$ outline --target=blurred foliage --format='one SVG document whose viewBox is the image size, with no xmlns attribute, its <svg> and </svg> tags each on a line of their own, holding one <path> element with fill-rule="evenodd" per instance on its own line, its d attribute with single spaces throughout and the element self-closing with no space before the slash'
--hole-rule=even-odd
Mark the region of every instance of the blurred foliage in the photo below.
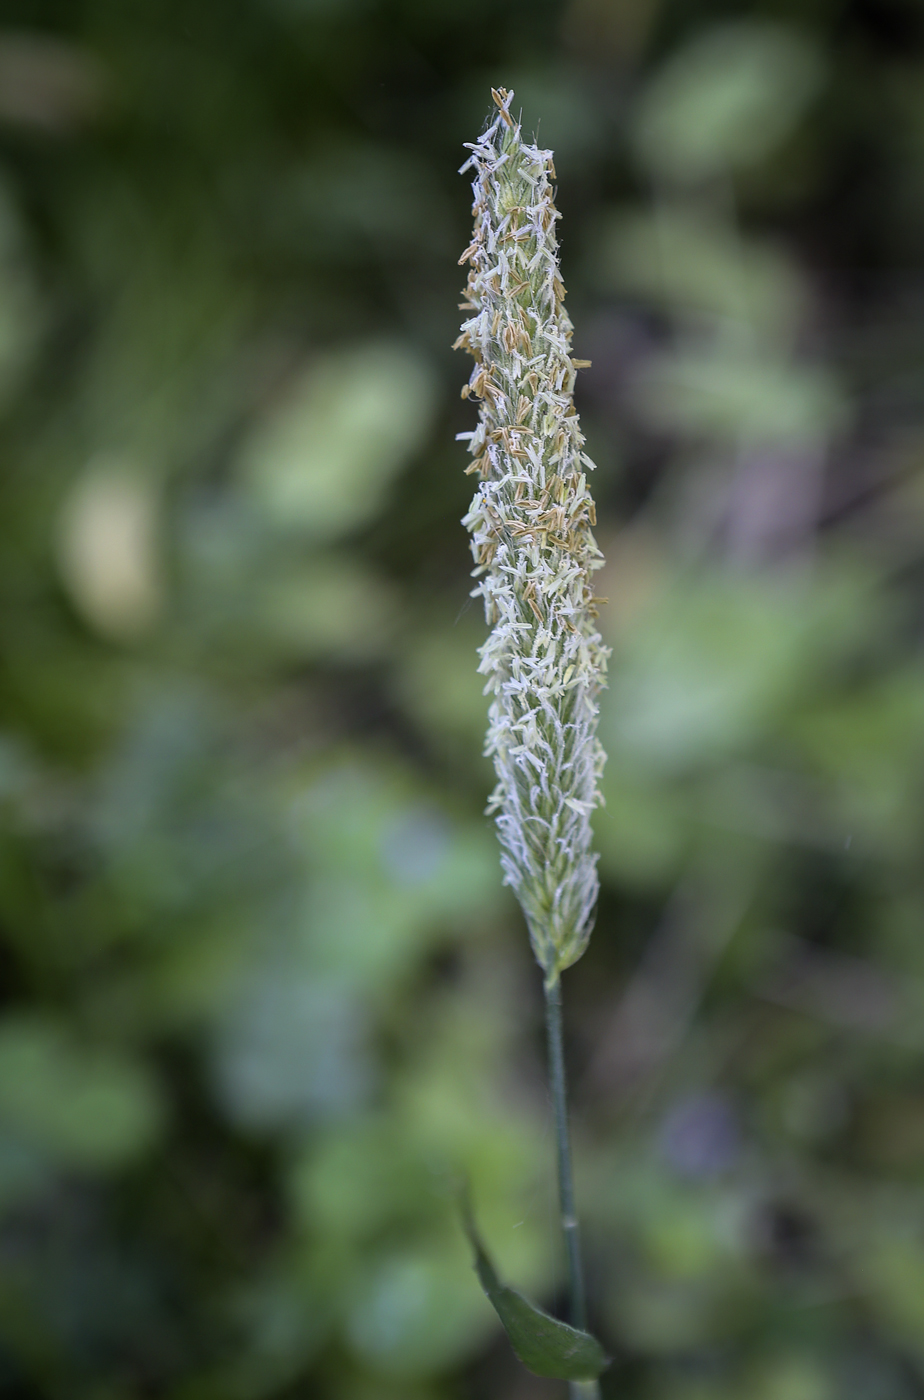
<svg viewBox="0 0 924 1400">
<path fill-rule="evenodd" d="M 578 403 L 595 460 L 612 676 L 600 723 L 609 758 L 597 827 L 604 889 L 592 946 L 565 984 L 593 1328 L 615 1359 L 603 1392 L 644 1400 L 909 1400 L 924 1394 L 924 663 L 921 620 L 924 549 L 924 21 L 913 1 L 552 0 L 426 5 L 413 0 L 7 0 L 0 22 L 0 629 L 0 1391 L 14 1400 L 514 1400 L 560 1393 L 519 1369 L 480 1290 L 455 1206 L 465 1177 L 498 1272 L 554 1311 L 560 1281 L 537 979 L 483 810 L 490 784 L 464 532 L 463 367 L 451 355 L 470 202 L 456 171 L 487 110 L 489 83 L 510 85 L 558 164 L 564 267 L 582 372 Z"/>
</svg>

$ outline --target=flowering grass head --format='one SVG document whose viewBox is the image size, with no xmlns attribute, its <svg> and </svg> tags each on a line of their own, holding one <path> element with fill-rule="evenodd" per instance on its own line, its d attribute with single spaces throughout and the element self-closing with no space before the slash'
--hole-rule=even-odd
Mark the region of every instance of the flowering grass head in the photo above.
<svg viewBox="0 0 924 1400">
<path fill-rule="evenodd" d="M 476 576 L 491 632 L 479 655 L 491 697 L 486 752 L 493 757 L 498 780 L 488 811 L 496 813 L 505 882 L 513 887 L 525 915 L 534 952 L 550 984 L 585 951 L 599 890 L 589 817 L 598 802 L 604 755 L 596 735 L 599 692 L 604 683 L 607 653 L 597 628 L 592 576 L 603 560 L 592 533 L 596 516 L 585 473 L 591 468 L 572 398 L 576 372 L 583 362 L 570 358 L 572 326 L 564 307 L 565 291 L 559 271 L 552 153 L 526 143 L 510 111 L 512 92 L 491 91 L 498 110 L 461 170 L 474 169 L 474 236 L 459 262 L 471 264 L 463 307 L 470 314 L 455 345 L 471 353 L 476 363 L 462 395 L 480 401 L 479 424 L 467 437 L 479 483 L 464 523 L 471 533 Z"/>
</svg>

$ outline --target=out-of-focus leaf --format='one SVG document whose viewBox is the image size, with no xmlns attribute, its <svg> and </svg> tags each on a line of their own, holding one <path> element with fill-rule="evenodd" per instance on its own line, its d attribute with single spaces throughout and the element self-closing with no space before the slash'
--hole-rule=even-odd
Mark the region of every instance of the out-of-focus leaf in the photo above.
<svg viewBox="0 0 924 1400">
<path fill-rule="evenodd" d="M 238 467 L 256 504 L 276 528 L 296 531 L 314 539 L 334 539 L 372 520 L 381 508 L 392 481 L 427 434 L 436 402 L 435 380 L 425 360 L 406 345 L 375 342 L 322 357 L 296 381 L 267 417 L 256 426 L 241 450 Z"/>
<path fill-rule="evenodd" d="M 659 177 L 681 184 L 694 183 L 729 168 L 748 166 L 771 152 L 795 125 L 819 87 L 823 71 L 819 56 L 805 34 L 772 23 L 746 20 L 713 28 L 673 56 L 649 86 L 638 111 L 635 140 L 640 159 Z"/>
<path fill-rule="evenodd" d="M 705 1282 L 729 1257 L 732 1252 L 723 1236 L 724 1221 L 706 1194 L 676 1191 L 672 1193 L 669 1188 L 663 1191 L 663 1202 L 660 1209 L 651 1209 L 641 1221 L 648 1264 L 664 1279 L 699 1279 Z"/>
<path fill-rule="evenodd" d="M 523 1364 L 536 1375 L 563 1380 L 586 1380 L 598 1378 L 608 1364 L 608 1357 L 594 1337 L 552 1317 L 500 1281 L 479 1237 L 470 1212 L 465 1212 L 465 1228 L 475 1255 L 475 1268 L 482 1286 L 498 1315 L 516 1354 Z"/>
<path fill-rule="evenodd" d="M 0 1023 L 0 1123 L 64 1165 L 98 1170 L 118 1167 L 139 1155 L 154 1143 L 163 1123 L 163 1108 L 157 1085 L 144 1065 L 124 1052 L 86 1046 L 72 1038 L 62 1024 L 37 1014 L 10 1016 Z"/>
<path fill-rule="evenodd" d="M 313 967 L 326 975 L 340 976 L 379 992 L 423 949 L 442 943 L 462 918 L 485 917 L 501 897 L 497 883 L 496 848 L 488 828 L 459 823 L 400 772 L 368 763 L 343 763 L 300 792 L 292 805 L 292 826 L 295 839 L 318 870 L 306 888 L 296 927 Z"/>
<path fill-rule="evenodd" d="M 267 640 L 285 655 L 300 659 L 335 657 L 349 660 L 368 659 L 380 655 L 389 645 L 396 624 L 398 596 L 394 587 L 356 556 L 331 552 L 278 572 L 269 569 L 264 576 L 249 584 L 258 646 Z"/>
<path fill-rule="evenodd" d="M 290 1189 L 297 1220 L 309 1231 L 320 1227 L 344 1240 L 362 1241 L 375 1237 L 388 1222 L 418 1220 L 429 1206 L 431 1213 L 442 1204 L 436 1188 L 440 1185 L 414 1138 L 416 1124 L 412 1115 L 392 1116 L 369 1114 L 329 1129 L 322 1138 L 307 1146 L 292 1168 Z"/>
<path fill-rule="evenodd" d="M 827 371 L 811 366 L 790 364 L 756 354 L 744 347 L 727 344 L 711 348 L 681 349 L 652 357 L 633 385 L 633 402 L 640 412 L 655 426 L 696 439 L 713 437 L 737 449 L 820 444 L 846 421 L 846 405 L 836 382 Z"/>
<path fill-rule="evenodd" d="M 472 759 L 483 747 L 486 719 L 486 701 L 483 694 L 483 679 L 476 671 L 476 649 L 484 639 L 485 629 L 481 619 L 473 611 L 450 630 L 444 625 L 411 637 L 401 652 L 394 689 L 403 707 L 426 729 L 428 740 L 459 755 L 469 772 L 474 771 L 482 778 L 486 794 L 493 784 L 493 770 L 487 759 L 476 767 Z"/>
<path fill-rule="evenodd" d="M 639 780 L 639 774 L 611 759 L 605 768 L 602 787 L 605 803 L 594 815 L 593 823 L 596 840 L 601 854 L 601 869 L 607 877 L 614 877 L 634 888 L 655 887 L 670 879 L 679 866 L 687 841 L 687 815 L 681 795 L 671 788 Z"/>
<path fill-rule="evenodd" d="M 221 907 L 211 922 L 200 917 L 168 943 L 167 947 L 144 964 L 140 978 L 133 980 L 129 992 L 116 981 L 112 994 L 121 1002 L 129 994 L 132 1018 L 171 1031 L 192 1025 L 211 1024 L 232 1004 L 237 1004 L 241 986 L 252 974 L 255 918 L 259 908 L 243 902 L 233 914 Z M 103 1011 L 108 989 L 103 985 L 95 999 Z"/>
<path fill-rule="evenodd" d="M 507 1053 L 512 1031 L 497 962 L 489 955 L 431 1005 L 426 1025 L 409 1046 L 391 1107 L 378 1106 L 362 1116 L 324 1124 L 302 1142 L 290 1173 L 290 1200 L 309 1260 L 330 1259 L 321 1278 L 325 1289 L 335 1271 L 352 1282 L 340 1292 L 349 1301 L 344 1326 L 368 1362 L 408 1375 L 453 1363 L 490 1336 L 495 1318 L 479 1292 L 471 1287 L 467 1248 L 457 1226 L 457 1181 L 470 1178 L 484 1216 L 498 1240 L 504 1267 L 537 1289 L 551 1286 L 552 1270 L 545 1208 L 536 1209 L 536 1193 L 542 1175 L 542 1133 L 528 1106 L 506 1096 L 495 1072 Z"/>
<path fill-rule="evenodd" d="M 706 1286 L 702 1279 L 680 1281 L 646 1277 L 641 1274 L 633 1279 L 631 1287 L 621 1290 L 614 1300 L 611 1312 L 618 1335 L 625 1345 L 658 1356 L 681 1355 L 706 1340 L 714 1345 L 739 1325 L 732 1302 L 744 1299 L 731 1300 L 713 1287 Z"/>
<path fill-rule="evenodd" d="M 58 529 L 57 549 L 60 572 L 72 601 L 86 622 L 105 637 L 128 642 L 143 634 L 159 616 L 163 605 L 164 583 L 158 548 L 158 502 L 152 483 L 129 464 L 106 460 L 93 463 L 77 481 L 65 501 Z"/>
<path fill-rule="evenodd" d="M 883 682 L 810 708 L 792 723 L 793 737 L 810 762 L 824 775 L 828 797 L 845 831 L 855 834 L 858 850 L 869 844 L 898 859 L 916 847 L 920 831 L 920 767 L 924 753 L 924 676 L 914 667 Z"/>
<path fill-rule="evenodd" d="M 806 300 L 805 289 L 790 260 L 773 245 L 740 238 L 727 224 L 705 219 L 697 213 L 678 207 L 617 217 L 603 232 L 598 256 L 602 285 L 644 297 L 668 312 L 696 323 L 714 325 L 723 334 L 788 344 L 796 333 Z"/>
<path fill-rule="evenodd" d="M 231 1119 L 250 1129 L 266 1130 L 292 1126 L 349 1112 L 365 1099 L 371 1087 L 370 1068 L 363 1041 L 367 1030 L 363 1008 L 349 988 L 333 980 L 313 977 L 308 969 L 278 955 L 249 977 L 243 989 L 223 1010 L 216 1033 L 213 1052 L 214 1079 L 220 1101 Z"/>
<path fill-rule="evenodd" d="M 794 1349 L 792 1353 L 773 1357 L 758 1367 L 749 1379 L 748 1391 L 754 1400 L 834 1400 L 838 1392 L 838 1380 L 817 1356 L 808 1351 L 803 1354 Z"/>
<path fill-rule="evenodd" d="M 610 688 L 601 701 L 604 743 L 627 767 L 656 774 L 708 762 L 753 740 L 769 723 L 780 720 L 808 680 L 808 670 L 843 645 L 837 602 L 826 605 L 819 593 L 808 600 L 797 582 L 772 588 L 729 574 L 688 581 L 665 593 L 636 616 L 631 632 L 622 636 Z"/>
<path fill-rule="evenodd" d="M 889 1225 L 881 1221 L 878 1237 L 866 1239 L 854 1267 L 874 1314 L 890 1335 L 910 1345 L 917 1346 L 924 1325 L 924 1252 L 915 1234 L 897 1229 L 894 1221 Z"/>
<path fill-rule="evenodd" d="M 325 151 L 287 177 L 275 192 L 266 217 L 271 238 L 277 246 L 298 246 L 299 253 L 319 255 L 334 264 L 364 260 L 372 249 L 395 246 L 448 253 L 452 246 L 452 226 L 446 212 L 443 190 L 429 166 L 421 161 L 407 144 L 397 148 L 380 143 L 360 143 L 354 140 L 325 143 Z"/>
<path fill-rule="evenodd" d="M 412 1247 L 399 1247 L 378 1257 L 368 1257 L 362 1280 L 347 1319 L 347 1333 L 351 1343 L 366 1361 L 394 1374 L 421 1376 L 460 1362 L 483 1331 L 481 1300 L 473 1294 L 462 1250 L 452 1247 L 447 1238 L 440 1236 Z"/>
<path fill-rule="evenodd" d="M 509 1036 L 502 1003 L 484 984 L 488 966 L 477 981 L 441 1001 L 433 1025 L 417 1044 L 390 1113 L 379 1111 L 326 1126 L 323 1136 L 306 1142 L 303 1154 L 293 1164 L 290 1189 L 297 1217 L 309 1231 L 322 1229 L 342 1238 L 372 1239 L 387 1225 L 411 1227 L 414 1219 L 448 1219 L 454 1208 L 455 1184 L 462 1175 L 474 1183 L 484 1216 L 493 1224 L 508 1220 L 535 1191 L 540 1127 L 525 1110 L 516 1111 L 491 1082 L 491 1069 L 505 1052 Z M 544 1282 L 548 1274 L 548 1252 L 540 1221 L 522 1220 L 503 1242 L 504 1266 Z M 471 1014 L 477 1004 L 481 1018 Z"/>
</svg>

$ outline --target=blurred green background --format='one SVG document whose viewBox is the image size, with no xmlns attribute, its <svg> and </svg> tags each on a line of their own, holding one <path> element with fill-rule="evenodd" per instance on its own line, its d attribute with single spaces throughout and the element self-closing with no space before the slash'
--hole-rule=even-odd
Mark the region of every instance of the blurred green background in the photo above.
<svg viewBox="0 0 924 1400">
<path fill-rule="evenodd" d="M 603 1391 L 632 1400 L 905 1400 L 924 1394 L 924 19 L 916 0 L 79 0 L 5 0 L 0 15 L 0 976 L 0 1394 L 18 1400 L 553 1400 L 564 1388 L 531 1379 L 514 1361 L 476 1284 L 453 1204 L 459 1174 L 469 1174 L 483 1230 L 507 1277 L 554 1308 L 561 1286 L 537 976 L 482 807 L 490 786 L 465 535 L 464 359 L 452 355 L 471 197 L 457 171 L 500 83 L 557 158 L 564 272 L 582 372 L 578 400 L 596 472 L 612 682 L 602 712 L 607 805 L 596 821 L 604 887 L 591 949 L 566 980 L 566 1010 L 593 1323 L 616 1360 Z"/>
</svg>

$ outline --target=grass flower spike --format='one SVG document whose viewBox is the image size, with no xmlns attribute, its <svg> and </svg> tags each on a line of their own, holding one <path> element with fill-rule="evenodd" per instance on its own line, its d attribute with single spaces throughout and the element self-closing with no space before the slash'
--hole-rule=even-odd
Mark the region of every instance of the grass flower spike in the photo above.
<svg viewBox="0 0 924 1400">
<path fill-rule="evenodd" d="M 586 1329 L 586 1308 L 567 1116 L 560 973 L 582 955 L 590 935 L 599 886 L 589 817 L 600 799 L 598 784 L 605 756 L 596 736 L 597 698 L 604 681 L 607 651 L 596 628 L 592 575 L 602 560 L 591 531 L 596 516 L 584 473 L 591 467 L 572 399 L 579 364 L 570 355 L 572 325 L 564 309 L 555 227 L 552 153 L 527 144 L 509 111 L 513 93 L 491 90 L 498 110 L 461 170 L 474 169 L 474 237 L 460 261 L 471 263 L 463 308 L 472 313 L 455 344 L 471 353 L 476 364 L 463 394 L 480 400 L 479 426 L 467 437 L 480 483 L 464 522 L 471 533 L 475 571 L 491 631 L 479 654 L 491 700 L 486 752 L 493 757 L 498 781 L 487 810 L 497 813 L 505 883 L 512 885 L 525 914 L 535 955 L 544 973 L 550 1085 L 555 1120 L 561 1224 L 568 1257 L 570 1326 L 549 1317 L 498 1281 L 471 1224 L 478 1275 L 520 1359 L 538 1374 L 569 1380 L 570 1400 L 597 1400 L 606 1355 Z"/>
<path fill-rule="evenodd" d="M 498 111 L 461 170 L 474 169 L 474 237 L 460 261 L 471 264 L 463 309 L 471 312 L 455 345 L 471 353 L 476 364 L 463 394 L 480 400 L 479 423 L 468 437 L 480 483 L 464 523 L 470 531 L 478 586 L 492 630 L 479 655 L 491 700 L 486 751 L 494 759 L 498 782 L 488 810 L 497 814 L 505 883 L 512 886 L 524 911 L 534 951 L 549 986 L 583 953 L 591 930 L 599 885 L 589 816 L 600 800 L 598 784 L 605 757 L 596 736 L 598 694 L 604 682 L 607 651 L 596 628 L 592 576 L 603 561 L 591 531 L 596 516 L 584 473 L 594 465 L 586 455 L 572 396 L 579 361 L 570 358 L 572 326 L 564 307 L 565 290 L 559 273 L 552 153 L 525 143 L 509 109 L 513 93 L 492 92 Z"/>
</svg>

